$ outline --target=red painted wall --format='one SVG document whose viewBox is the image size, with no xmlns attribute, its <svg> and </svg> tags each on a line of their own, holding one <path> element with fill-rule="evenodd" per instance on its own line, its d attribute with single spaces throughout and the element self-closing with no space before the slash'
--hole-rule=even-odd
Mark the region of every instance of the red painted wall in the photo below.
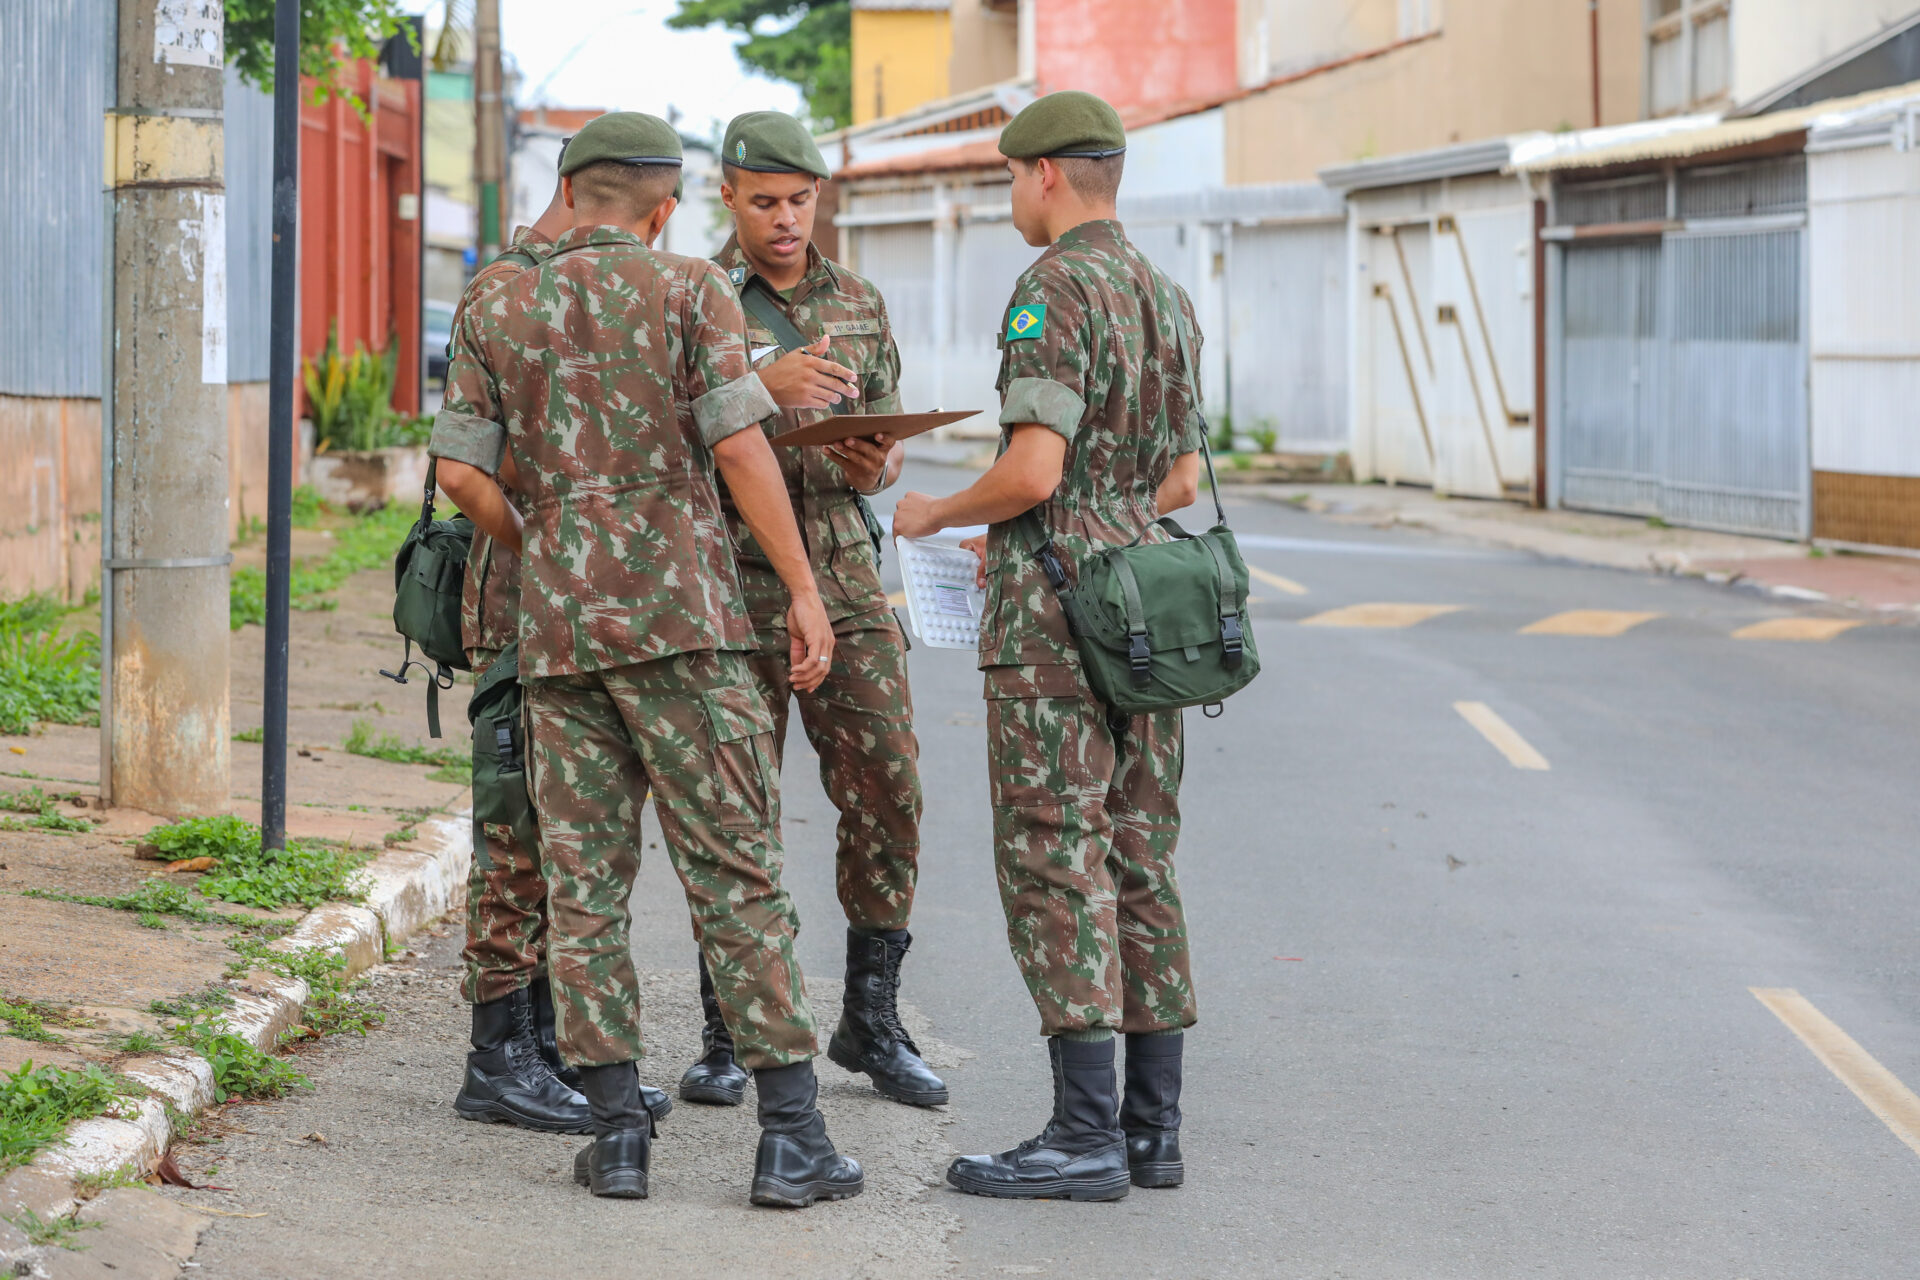
<svg viewBox="0 0 1920 1280">
<path fill-rule="evenodd" d="M 1041 93 L 1074 88 L 1097 93 L 1118 107 L 1165 105 L 1228 94 L 1237 87 L 1235 1 L 1231 0 L 1042 0 L 1035 13 L 1036 76 Z"/>
<path fill-rule="evenodd" d="M 337 98 L 319 106 L 303 94 L 300 169 L 300 356 L 316 356 L 326 345 L 330 321 L 338 320 L 341 351 L 350 353 L 358 341 L 377 351 L 397 340 L 399 353 L 394 403 L 403 413 L 418 413 L 420 401 L 421 112 L 421 82 L 379 77 L 377 65 L 362 60 L 348 74 L 349 85 L 367 105 L 369 118 L 364 122 L 349 103 Z M 401 218 L 401 195 L 413 194 L 413 218 Z"/>
</svg>

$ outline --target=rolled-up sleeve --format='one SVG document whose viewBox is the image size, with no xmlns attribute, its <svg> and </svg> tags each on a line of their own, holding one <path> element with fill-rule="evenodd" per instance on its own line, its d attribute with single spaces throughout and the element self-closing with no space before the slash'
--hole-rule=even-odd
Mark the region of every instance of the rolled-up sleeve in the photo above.
<svg viewBox="0 0 1920 1280">
<path fill-rule="evenodd" d="M 757 374 L 750 374 L 714 388 L 692 401 L 695 425 L 703 442 L 710 447 L 741 430 L 753 426 L 778 413 L 779 409 Z"/>
<path fill-rule="evenodd" d="M 499 423 L 482 417 L 442 408 L 435 417 L 428 445 L 429 456 L 455 460 L 475 467 L 490 475 L 497 475 L 501 467 L 506 445 L 506 431 Z"/>
<path fill-rule="evenodd" d="M 1001 425 L 1039 424 L 1049 428 L 1069 441 L 1073 439 L 1086 410 L 1085 402 L 1075 391 L 1059 382 L 1046 378 L 1020 377 L 1012 380 L 1006 390 L 999 419 Z"/>
</svg>

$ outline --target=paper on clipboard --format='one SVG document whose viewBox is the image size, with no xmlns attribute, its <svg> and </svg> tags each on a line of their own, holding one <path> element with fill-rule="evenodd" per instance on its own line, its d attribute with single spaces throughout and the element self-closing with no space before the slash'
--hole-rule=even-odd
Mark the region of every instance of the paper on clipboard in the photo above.
<svg viewBox="0 0 1920 1280">
<path fill-rule="evenodd" d="M 825 445 L 848 439 L 884 433 L 897 441 L 976 416 L 981 411 L 935 411 L 926 413 L 854 415 L 838 415 L 771 437 L 772 443 L 784 445 Z"/>
<path fill-rule="evenodd" d="M 976 649 L 986 593 L 976 585 L 979 561 L 975 554 L 959 545 L 962 539 L 986 531 L 982 528 L 949 530 L 923 539 L 895 538 L 895 542 L 908 608 L 908 620 L 916 637 L 929 648 Z"/>
</svg>

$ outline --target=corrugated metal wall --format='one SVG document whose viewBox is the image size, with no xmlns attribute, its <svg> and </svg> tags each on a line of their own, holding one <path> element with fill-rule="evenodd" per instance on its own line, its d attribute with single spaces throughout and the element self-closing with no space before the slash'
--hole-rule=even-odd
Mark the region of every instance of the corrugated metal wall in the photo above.
<svg viewBox="0 0 1920 1280">
<path fill-rule="evenodd" d="M 0 394 L 94 398 L 100 394 L 104 240 L 103 149 L 112 6 L 105 0 L 36 0 L 0 6 L 0 254 Z M 270 233 L 271 99 L 227 72 L 226 80 L 226 152 L 230 382 L 262 381 L 268 376 L 268 306 Z"/>
<path fill-rule="evenodd" d="M 105 0 L 17 0 L 0 5 L 0 195 L 0 394 L 43 396 L 98 396 L 101 379 L 104 128 L 112 5 Z"/>
<path fill-rule="evenodd" d="M 1805 232 L 1794 224 L 1805 207 L 1805 160 L 1789 159 L 1680 172 L 1672 195 L 1685 224 L 1655 239 L 1568 247 L 1563 257 L 1561 412 L 1557 415 L 1559 498 L 1567 506 L 1658 516 L 1677 524 L 1783 537 L 1805 537 L 1810 524 Z M 1604 215 L 1610 204 L 1574 187 L 1555 194 L 1559 216 Z"/>
</svg>

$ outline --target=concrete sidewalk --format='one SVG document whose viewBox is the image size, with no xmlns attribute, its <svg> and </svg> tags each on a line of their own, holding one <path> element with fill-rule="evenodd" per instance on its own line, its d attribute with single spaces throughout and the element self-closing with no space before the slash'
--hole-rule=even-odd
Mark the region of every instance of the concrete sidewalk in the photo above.
<svg viewBox="0 0 1920 1280">
<path fill-rule="evenodd" d="M 1222 485 L 1227 498 L 1287 504 L 1339 523 L 1420 528 L 1439 535 L 1593 565 L 1701 577 L 1721 583 L 1746 585 L 1788 599 L 1829 603 L 1881 613 L 1920 613 L 1920 558 L 1823 550 L 1800 543 L 1668 526 L 1641 518 L 1568 510 L 1540 510 L 1513 503 L 1438 495 L 1427 489 L 1402 486 L 1228 483 Z"/>
</svg>

